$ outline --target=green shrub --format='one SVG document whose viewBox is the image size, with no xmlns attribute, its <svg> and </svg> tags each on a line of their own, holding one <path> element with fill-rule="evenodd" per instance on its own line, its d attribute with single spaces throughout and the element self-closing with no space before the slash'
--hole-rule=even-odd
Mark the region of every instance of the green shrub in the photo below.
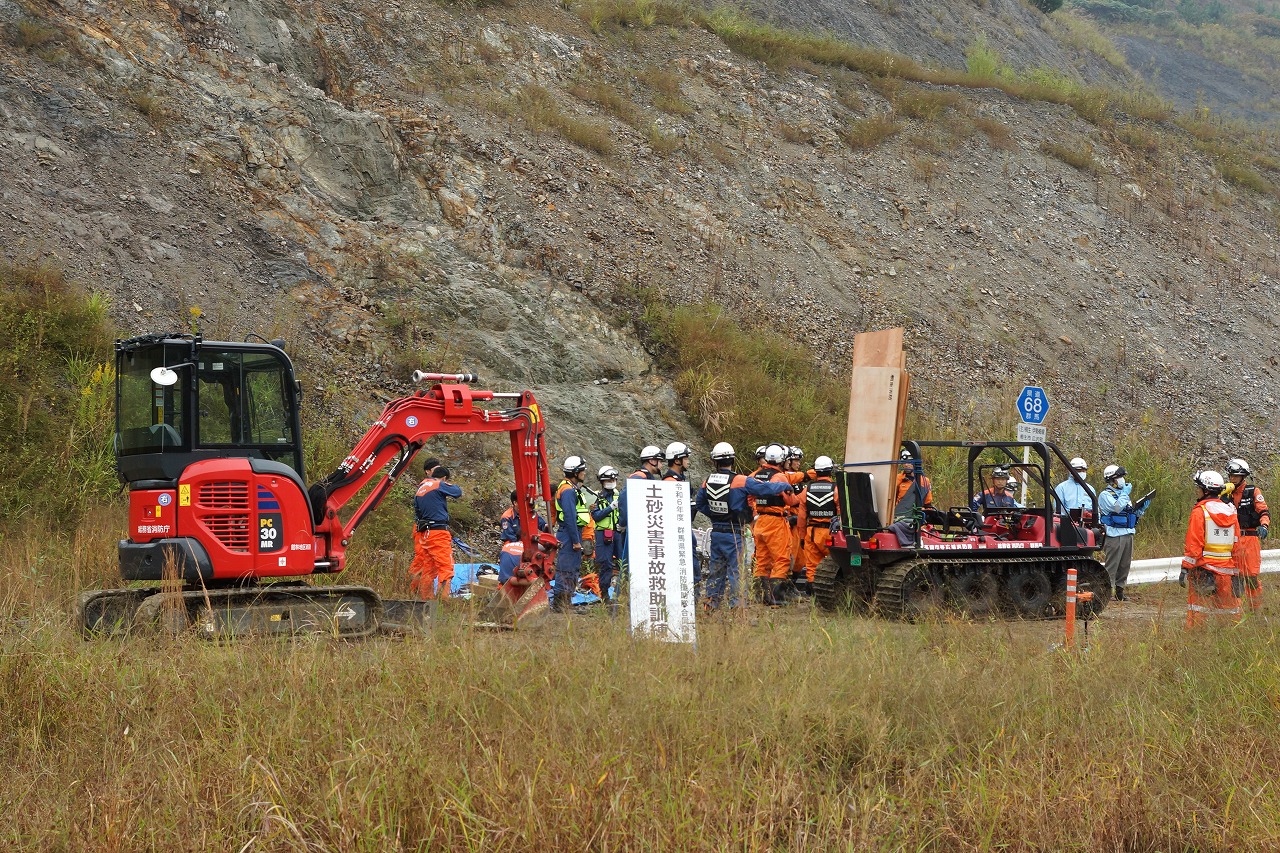
<svg viewBox="0 0 1280 853">
<path fill-rule="evenodd" d="M 112 447 L 114 391 L 111 334 L 104 299 L 85 294 L 54 268 L 37 264 L 15 265 L 0 263 L 0 312 L 5 318 L 6 333 L 0 339 L 0 517 L 6 522 L 19 522 L 31 513 L 52 514 L 73 523 L 93 500 L 110 494 L 116 485 Z"/>
<path fill-rule="evenodd" d="M 1033 6 L 1047 14 L 1057 11 L 1063 4 L 1063 0 L 1031 0 Z"/>
<path fill-rule="evenodd" d="M 719 305 L 670 306 L 648 293 L 638 329 L 657 350 L 660 363 L 676 376 L 676 388 L 684 408 L 710 439 L 723 440 L 745 447 L 778 440 L 818 449 L 812 452 L 839 455 L 844 442 L 848 394 L 847 383 L 820 371 L 803 345 L 766 326 L 743 326 Z"/>
<path fill-rule="evenodd" d="M 994 79 L 1001 76 L 1002 70 L 1006 67 L 998 53 L 989 47 L 984 36 L 980 34 L 976 40 L 965 51 L 967 71 L 977 79 Z"/>
</svg>

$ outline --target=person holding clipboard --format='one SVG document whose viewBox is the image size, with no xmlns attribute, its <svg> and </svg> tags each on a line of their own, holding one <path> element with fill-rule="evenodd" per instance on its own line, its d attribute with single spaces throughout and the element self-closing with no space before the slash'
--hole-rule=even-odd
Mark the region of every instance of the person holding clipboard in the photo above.
<svg viewBox="0 0 1280 853">
<path fill-rule="evenodd" d="M 1103 476 L 1106 487 L 1098 496 L 1098 505 L 1100 520 L 1106 531 L 1106 540 L 1104 544 L 1105 568 L 1114 589 L 1114 598 L 1117 602 L 1126 600 L 1124 590 L 1128 578 L 1133 552 L 1133 539 L 1138 519 L 1144 515 L 1154 494 L 1154 490 L 1144 496 L 1135 504 L 1131 501 L 1132 484 L 1126 481 L 1127 471 L 1121 466 L 1113 463 L 1104 469 Z"/>
</svg>

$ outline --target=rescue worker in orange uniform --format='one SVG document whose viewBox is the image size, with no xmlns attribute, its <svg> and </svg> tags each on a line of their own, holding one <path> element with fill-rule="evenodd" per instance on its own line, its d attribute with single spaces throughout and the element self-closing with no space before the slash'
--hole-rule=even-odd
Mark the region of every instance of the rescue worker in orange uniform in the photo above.
<svg viewBox="0 0 1280 853">
<path fill-rule="evenodd" d="M 410 569 L 411 590 L 424 600 L 432 600 L 438 594 L 441 599 L 449 598 L 454 569 L 447 499 L 462 497 L 461 488 L 449 482 L 450 473 L 447 468 L 436 465 L 419 485 L 414 499 L 415 519 L 415 557 Z"/>
<path fill-rule="evenodd" d="M 766 449 L 764 466 L 751 477 L 759 483 L 771 483 L 786 484 L 787 489 L 779 489 L 778 494 L 756 497 L 756 518 L 754 526 L 755 554 L 754 576 L 761 589 L 762 602 L 768 606 L 780 606 L 779 594 L 790 579 L 792 554 L 792 528 L 788 520 L 788 509 L 798 506 L 800 499 L 787 475 L 782 469 L 789 451 L 781 445 L 771 444 Z"/>
<path fill-rule="evenodd" d="M 803 527 L 800 517 L 800 508 L 798 503 L 797 507 L 788 508 L 787 520 L 791 527 L 791 556 L 792 568 L 789 582 L 782 585 L 781 590 L 775 590 L 775 596 L 785 600 L 793 600 L 803 598 L 806 590 L 803 560 Z M 784 471 L 796 494 L 800 495 L 804 484 L 813 478 L 812 470 L 807 472 L 803 470 L 804 451 L 798 446 L 788 446 Z"/>
<path fill-rule="evenodd" d="M 1254 484 L 1245 485 L 1245 481 L 1252 473 L 1247 462 L 1239 457 L 1229 460 L 1226 471 L 1230 483 L 1228 487 L 1230 500 L 1236 508 L 1240 529 L 1240 538 L 1235 551 L 1236 565 L 1242 576 L 1247 606 L 1250 611 L 1258 611 L 1261 606 L 1260 570 L 1261 566 L 1261 541 L 1268 537 L 1270 520 L 1268 508 L 1261 490 Z"/>
<path fill-rule="evenodd" d="M 1185 538 L 1184 553 L 1179 581 L 1188 591 L 1186 629 L 1201 628 L 1208 622 L 1237 622 L 1241 614 L 1240 597 L 1242 582 L 1233 555 L 1240 531 L 1236 510 L 1231 501 L 1220 496 L 1225 484 L 1222 475 L 1214 470 L 1196 472 L 1193 479 L 1199 490 L 1199 498 L 1191 513 Z"/>
<path fill-rule="evenodd" d="M 914 520 L 916 509 L 933 509 L 934 505 L 930 479 L 924 475 L 919 463 L 912 455 L 910 451 L 904 448 L 901 452 L 894 502 L 895 509 L 893 515 L 894 521 Z"/>
<path fill-rule="evenodd" d="M 801 494 L 799 525 L 802 532 L 802 566 L 804 574 L 804 593 L 812 597 L 816 566 L 829 554 L 831 535 L 831 521 L 836 515 L 835 485 L 832 476 L 835 465 L 830 457 L 823 455 L 815 460 L 813 472 L 814 477 Z"/>
</svg>

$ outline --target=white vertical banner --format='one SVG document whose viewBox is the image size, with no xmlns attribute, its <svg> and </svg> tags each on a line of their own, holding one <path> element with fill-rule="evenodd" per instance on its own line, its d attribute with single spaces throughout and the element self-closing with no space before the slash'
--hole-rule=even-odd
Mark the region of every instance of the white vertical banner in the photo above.
<svg viewBox="0 0 1280 853">
<path fill-rule="evenodd" d="M 695 617 L 696 611 L 693 581 L 693 537 L 690 508 L 690 488 L 688 482 L 632 480 L 627 485 L 627 557 L 630 580 L 629 591 L 632 633 L 673 642 L 696 642 Z"/>
</svg>

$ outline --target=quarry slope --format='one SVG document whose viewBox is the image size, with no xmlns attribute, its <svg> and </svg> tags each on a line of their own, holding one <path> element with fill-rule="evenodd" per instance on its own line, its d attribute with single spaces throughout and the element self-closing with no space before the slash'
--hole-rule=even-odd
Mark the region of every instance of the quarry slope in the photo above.
<svg viewBox="0 0 1280 853">
<path fill-rule="evenodd" d="M 404 387 L 412 366 L 476 368 L 499 384 L 530 384 L 546 398 L 556 454 L 578 451 L 622 464 L 639 444 L 693 435 L 670 384 L 643 348 L 638 292 L 677 302 L 709 301 L 802 342 L 824 368 L 843 375 L 856 331 L 905 324 L 915 408 L 940 424 L 961 424 L 978 409 L 1006 404 L 1024 382 L 1047 385 L 1057 406 L 1053 429 L 1108 445 L 1124 426 L 1159 419 L 1206 459 L 1239 446 L 1271 450 L 1278 376 L 1270 302 L 1279 279 L 1273 198 L 1231 184 L 1190 132 L 1161 121 L 1156 148 L 1140 144 L 1156 132 L 1135 119 L 1089 123 L 1068 105 L 1016 98 L 999 89 L 913 83 L 812 64 L 781 71 L 734 52 L 714 33 L 697 25 L 615 22 L 544 1 L 473 10 L 429 2 L 298 3 L 282 0 L 180 5 L 158 2 L 0 4 L 0 20 L 41 22 L 55 37 L 0 54 L 0 236 L 5 256 L 52 259 L 112 298 L 118 320 L 129 332 L 187 325 L 193 305 L 213 333 L 286 332 L 304 348 L 314 407 L 367 409 Z M 1125 73 L 1063 41 L 1061 26 L 1022 6 L 997 2 L 991 14 L 1012 16 L 1002 55 L 1017 67 L 1016 44 L 1057 44 L 1068 74 L 1119 84 Z M 877 116 L 898 124 L 882 141 L 855 138 Z M 969 34 L 953 31 L 961 56 Z"/>
</svg>

